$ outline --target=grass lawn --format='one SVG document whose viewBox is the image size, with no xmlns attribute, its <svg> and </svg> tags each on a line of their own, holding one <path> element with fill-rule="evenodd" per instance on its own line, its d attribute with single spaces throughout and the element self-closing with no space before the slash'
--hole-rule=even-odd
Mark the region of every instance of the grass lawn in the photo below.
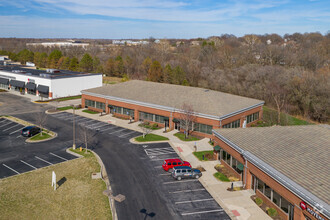
<svg viewBox="0 0 330 220">
<path fill-rule="evenodd" d="M 179 133 L 175 133 L 174 136 L 178 137 L 180 140 L 185 141 L 196 141 L 200 140 L 200 139 L 196 137 L 189 135 L 191 136 L 187 136 L 189 137 L 185 139 L 185 137 L 184 133 L 178 132 Z"/>
<path fill-rule="evenodd" d="M 52 137 L 52 136 L 44 132 L 43 131 L 41 136 L 41 133 L 38 134 L 30 138 L 29 140 L 34 141 L 40 140 L 44 140 Z"/>
<path fill-rule="evenodd" d="M 73 96 L 60 98 L 59 98 L 51 100 L 52 101 L 64 101 L 76 99 L 81 99 L 81 95 L 77 96 Z"/>
<path fill-rule="evenodd" d="M 217 172 L 214 174 L 214 177 L 220 180 L 221 181 L 226 182 L 230 182 L 230 181 L 223 173 Z"/>
<path fill-rule="evenodd" d="M 80 152 L 80 148 L 76 148 L 75 150 L 71 148 L 70 147 L 70 151 L 74 152 L 75 153 L 79 154 L 85 157 L 94 157 L 93 153 L 89 150 L 87 150 L 87 154 L 86 152 L 85 154 L 86 150 L 85 148 L 81 148 L 81 150 Z"/>
<path fill-rule="evenodd" d="M 158 141 L 170 140 L 166 137 L 164 137 L 159 135 L 151 134 L 147 134 L 144 139 L 143 136 L 138 136 L 140 137 L 135 138 L 136 141 L 141 142 Z"/>
<path fill-rule="evenodd" d="M 57 108 L 57 110 L 62 111 L 68 110 L 69 109 L 73 109 L 73 107 L 71 106 L 67 106 L 63 107 Z"/>
<path fill-rule="evenodd" d="M 9 92 L 7 90 L 1 89 L 0 88 L 0 92 Z"/>
<path fill-rule="evenodd" d="M 204 155 L 207 154 L 213 155 L 213 151 L 200 151 L 198 152 L 193 152 L 194 155 L 201 161 L 203 161 L 203 154 L 204 156 L 204 161 L 208 161 L 209 159 Z"/>
<path fill-rule="evenodd" d="M 95 157 L 88 157 L 73 160 L 36 170 L 31 172 L 0 180 L 0 207 L 1 219 L 111 219 L 111 213 L 109 205 L 108 198 L 101 193 L 107 188 L 105 184 L 101 179 L 93 180 L 90 175 L 94 172 L 99 172 L 100 168 Z M 57 183 L 62 182 L 60 186 L 58 184 L 56 192 L 51 186 L 51 181 L 52 171 L 55 171 Z"/>
<path fill-rule="evenodd" d="M 81 111 L 87 113 L 92 114 L 99 114 L 99 112 L 93 111 L 87 109 L 85 110 Z"/>
<path fill-rule="evenodd" d="M 263 106 L 263 122 L 259 122 L 254 126 L 261 127 L 266 127 L 271 126 L 277 124 L 277 118 L 278 114 L 276 110 L 265 106 Z M 281 112 L 280 117 L 280 125 L 284 126 L 295 125 L 308 125 L 313 124 L 303 120 L 299 119 L 288 114 Z"/>
</svg>

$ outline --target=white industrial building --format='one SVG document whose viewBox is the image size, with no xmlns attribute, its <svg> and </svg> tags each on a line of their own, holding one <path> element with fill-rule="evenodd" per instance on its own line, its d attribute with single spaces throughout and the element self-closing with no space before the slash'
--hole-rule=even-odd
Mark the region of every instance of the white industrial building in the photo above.
<svg viewBox="0 0 330 220">
<path fill-rule="evenodd" d="M 50 99 L 62 97 L 73 96 L 80 95 L 82 90 L 98 87 L 102 86 L 102 74 L 95 74 L 89 73 L 75 72 L 64 70 L 58 70 L 52 69 L 44 70 L 40 70 L 25 68 L 21 65 L 11 65 L 0 62 L 0 89 L 6 89 L 16 91 L 22 94 L 30 94 Z"/>
</svg>

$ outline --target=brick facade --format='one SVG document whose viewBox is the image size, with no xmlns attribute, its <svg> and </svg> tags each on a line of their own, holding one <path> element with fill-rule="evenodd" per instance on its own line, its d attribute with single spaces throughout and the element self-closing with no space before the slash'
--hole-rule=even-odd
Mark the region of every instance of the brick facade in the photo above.
<svg viewBox="0 0 330 220">
<path fill-rule="evenodd" d="M 245 183 L 245 189 L 253 189 L 252 184 L 252 174 L 266 184 L 272 189 L 294 206 L 294 220 L 306 220 L 305 215 L 311 219 L 317 219 L 308 212 L 306 210 L 302 210 L 300 206 L 301 199 L 271 177 L 262 171 L 257 167 L 253 164 L 248 161 L 244 168 L 243 175 L 246 175 L 243 178 L 243 183 Z M 214 135 L 214 144 L 219 146 L 233 157 L 238 161 L 245 165 L 245 161 L 241 154 L 225 143 L 220 139 Z M 286 213 L 279 207 L 257 189 L 256 190 L 256 195 L 262 198 L 265 203 L 270 207 L 275 208 L 280 216 L 284 219 L 288 219 L 288 214 Z M 224 161 L 220 161 L 227 167 L 231 167 L 227 165 Z M 328 219 L 320 213 L 318 214 L 325 219 Z M 239 175 L 234 169 L 231 170 L 235 172 Z M 312 210 L 313 208 L 307 204 Z"/>
<path fill-rule="evenodd" d="M 107 106 L 110 105 L 117 106 L 135 110 L 134 111 L 134 120 L 137 121 L 139 120 L 139 112 L 145 112 L 158 115 L 164 116 L 169 118 L 169 127 L 172 131 L 176 125 L 173 121 L 174 118 L 179 119 L 181 114 L 177 112 L 171 112 L 163 110 L 148 107 L 144 106 L 127 103 L 113 100 L 110 100 L 103 98 L 83 94 L 81 99 L 82 103 L 82 107 L 85 108 L 85 99 L 105 103 L 106 105 L 106 113 L 109 114 L 111 109 Z M 262 117 L 262 106 L 260 106 L 255 108 L 241 113 L 228 118 L 222 120 L 218 120 L 201 117 L 196 117 L 195 123 L 210 125 L 214 129 L 220 128 L 220 124 L 222 126 L 236 120 L 241 119 L 241 127 L 246 116 L 247 116 L 256 112 L 259 112 L 259 119 L 263 118 Z M 213 137 L 213 135 L 195 131 L 191 133 L 196 136 L 211 138 Z M 88 107 L 90 109 L 96 111 L 101 112 L 104 110 Z M 157 123 L 160 127 L 164 127 L 164 124 L 155 122 L 150 123 Z M 247 124 L 247 126 L 251 126 L 254 122 Z M 119 114 L 123 117 L 124 115 Z"/>
</svg>

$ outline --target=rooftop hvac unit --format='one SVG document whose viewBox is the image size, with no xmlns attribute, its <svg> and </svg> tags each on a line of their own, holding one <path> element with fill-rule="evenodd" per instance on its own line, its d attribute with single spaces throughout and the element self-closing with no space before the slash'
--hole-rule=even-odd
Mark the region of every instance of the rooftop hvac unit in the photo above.
<svg viewBox="0 0 330 220">
<path fill-rule="evenodd" d="M 56 69 L 47 69 L 46 72 L 49 73 L 59 73 L 60 71 Z"/>
<path fill-rule="evenodd" d="M 26 71 L 22 70 L 12 70 L 13 73 L 26 73 Z"/>
<path fill-rule="evenodd" d="M 50 74 L 39 74 L 40 77 L 49 78 L 50 78 Z"/>
</svg>

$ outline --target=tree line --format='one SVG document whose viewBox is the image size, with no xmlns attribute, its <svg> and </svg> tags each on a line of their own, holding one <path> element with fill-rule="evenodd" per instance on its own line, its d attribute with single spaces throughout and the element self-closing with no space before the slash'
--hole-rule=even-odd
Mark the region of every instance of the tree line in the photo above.
<svg viewBox="0 0 330 220">
<path fill-rule="evenodd" d="M 226 34 L 221 36 L 215 36 L 203 39 L 163 39 L 158 43 L 151 43 L 147 45 L 133 46 L 109 46 L 93 40 L 87 49 L 74 47 L 57 49 L 40 47 L 27 47 L 21 42 L 25 39 L 0 39 L 0 54 L 7 55 L 13 60 L 24 62 L 29 61 L 34 62 L 39 67 L 65 69 L 76 71 L 102 73 L 108 76 L 123 77 L 169 83 L 181 85 L 202 87 L 244 96 L 265 100 L 266 104 L 282 111 L 320 122 L 329 122 L 330 91 L 329 80 L 330 72 L 329 68 L 330 52 L 330 33 L 323 35 L 319 33 L 295 33 L 282 36 L 276 34 L 256 35 L 247 35 L 240 37 Z M 31 42 L 31 39 L 25 40 Z"/>
</svg>

